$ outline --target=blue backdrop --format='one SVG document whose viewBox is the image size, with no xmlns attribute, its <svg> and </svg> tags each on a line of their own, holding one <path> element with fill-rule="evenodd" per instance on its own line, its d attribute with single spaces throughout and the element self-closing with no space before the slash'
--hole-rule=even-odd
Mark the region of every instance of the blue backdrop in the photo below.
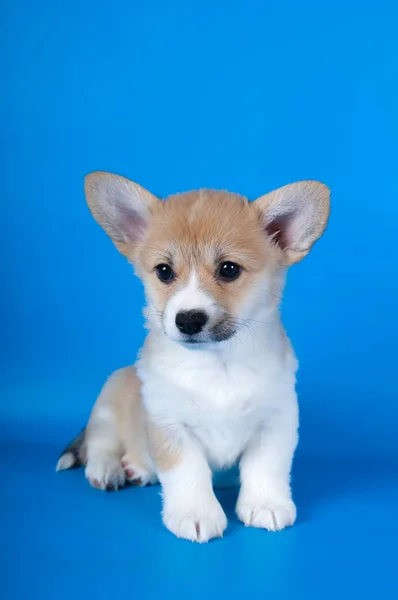
<svg viewBox="0 0 398 600">
<path fill-rule="evenodd" d="M 343 2 L 232 0 L 112 2 L 87 0 L 64 2 L 14 0 L 1 3 L 1 138 L 2 142 L 1 237 L 1 430 L 6 536 L 0 569 L 10 598 L 58 598 L 127 591 L 164 598 L 215 593 L 262 592 L 272 598 L 319 598 L 374 590 L 394 598 L 392 534 L 397 535 L 398 396 L 396 385 L 397 346 L 398 90 L 397 5 L 391 0 L 367 3 Z M 296 527 L 279 535 L 244 530 L 232 517 L 235 491 L 223 492 L 233 527 L 224 541 L 201 548 L 175 540 L 160 526 L 158 490 L 129 490 L 118 495 L 102 495 L 85 486 L 82 471 L 53 475 L 57 452 L 85 421 L 104 378 L 115 368 L 132 362 L 143 340 L 141 284 L 88 213 L 83 194 L 83 175 L 97 169 L 113 171 L 134 179 L 160 196 L 197 187 L 227 188 L 253 198 L 283 184 L 303 178 L 321 179 L 332 188 L 332 214 L 328 231 L 306 260 L 290 271 L 283 309 L 284 319 L 300 360 L 301 439 L 294 486 L 301 518 Z"/>
</svg>

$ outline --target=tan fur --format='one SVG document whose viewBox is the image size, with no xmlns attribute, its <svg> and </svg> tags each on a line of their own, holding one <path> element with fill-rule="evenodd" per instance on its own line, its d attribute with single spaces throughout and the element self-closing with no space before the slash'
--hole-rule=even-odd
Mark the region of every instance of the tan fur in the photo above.
<svg viewBox="0 0 398 600">
<path fill-rule="evenodd" d="M 250 288 L 261 276 L 265 268 L 272 274 L 282 259 L 282 252 L 264 235 L 262 220 L 255 207 L 244 198 L 235 194 L 210 190 L 204 190 L 172 196 L 156 206 L 147 234 L 139 248 L 131 248 L 127 254 L 130 260 L 135 263 L 138 274 L 143 277 L 152 290 L 151 297 L 156 298 L 158 310 L 163 310 L 169 295 L 175 293 L 176 289 L 187 284 L 188 279 L 193 269 L 199 278 L 201 289 L 208 292 L 220 306 L 233 315 L 244 298 L 250 292 Z M 217 268 L 226 260 L 238 262 L 243 269 L 242 275 L 234 282 L 224 283 L 216 279 Z M 176 274 L 176 280 L 170 285 L 166 286 L 156 277 L 155 266 L 163 262 L 171 264 Z"/>
<path fill-rule="evenodd" d="M 120 458 L 125 457 L 128 461 L 140 466 L 145 467 L 143 458 L 147 449 L 143 411 L 140 399 L 140 383 L 134 367 L 130 366 L 116 371 L 108 380 L 102 390 L 94 409 L 87 428 L 86 445 L 89 441 L 94 429 L 100 426 L 101 420 L 98 416 L 103 407 L 111 408 L 118 433 L 117 437 L 120 442 L 119 453 Z"/>
<path fill-rule="evenodd" d="M 150 451 L 151 456 L 155 463 L 158 472 L 164 472 L 170 470 L 180 462 L 182 456 L 181 451 L 175 438 L 167 434 L 167 430 L 156 426 L 149 421 L 147 421 L 147 432 Z"/>
</svg>

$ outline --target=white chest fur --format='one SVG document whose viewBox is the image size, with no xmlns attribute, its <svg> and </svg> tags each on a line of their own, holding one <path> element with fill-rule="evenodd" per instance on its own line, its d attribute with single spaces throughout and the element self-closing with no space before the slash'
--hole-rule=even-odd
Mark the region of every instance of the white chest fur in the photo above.
<svg viewBox="0 0 398 600">
<path fill-rule="evenodd" d="M 204 449 L 210 463 L 217 468 L 231 465 L 237 458 L 260 423 L 271 421 L 275 413 L 288 409 L 295 400 L 294 389 L 295 360 L 285 352 L 278 336 L 275 341 L 271 336 L 265 344 L 264 339 L 248 340 L 248 344 L 234 345 L 230 343 L 221 348 L 219 344 L 216 349 L 190 348 L 182 347 L 162 337 L 149 337 L 137 367 L 143 384 L 143 401 L 149 413 L 159 423 L 179 425 L 188 429 L 197 439 Z M 253 349 L 253 342 L 259 347 Z"/>
</svg>

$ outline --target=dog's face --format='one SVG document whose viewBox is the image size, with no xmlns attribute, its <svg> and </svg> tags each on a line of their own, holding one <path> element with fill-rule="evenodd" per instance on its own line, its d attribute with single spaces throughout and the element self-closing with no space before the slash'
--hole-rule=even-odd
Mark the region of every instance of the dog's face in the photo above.
<svg viewBox="0 0 398 600">
<path fill-rule="evenodd" d="M 148 303 L 147 317 L 154 327 L 161 327 L 171 340 L 187 344 L 215 343 L 229 339 L 240 329 L 249 325 L 262 307 L 264 315 L 276 306 L 282 289 L 283 274 L 286 267 L 304 257 L 325 228 L 329 213 L 329 190 L 321 183 L 309 181 L 288 185 L 249 203 L 245 198 L 231 193 L 205 190 L 177 195 L 162 201 L 131 181 L 112 174 L 99 172 L 87 176 L 85 189 L 88 204 L 94 217 L 111 237 L 117 247 L 134 265 L 145 286 Z"/>
</svg>

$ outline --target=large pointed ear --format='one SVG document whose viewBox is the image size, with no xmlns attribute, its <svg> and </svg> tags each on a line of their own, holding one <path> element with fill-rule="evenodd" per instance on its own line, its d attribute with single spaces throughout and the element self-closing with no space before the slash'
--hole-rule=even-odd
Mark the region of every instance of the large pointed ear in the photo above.
<svg viewBox="0 0 398 600">
<path fill-rule="evenodd" d="M 283 251 L 286 264 L 290 265 L 299 261 L 307 254 L 317 239 L 322 235 L 328 220 L 330 209 L 330 192 L 327 186 L 317 181 L 301 181 L 280 188 L 257 199 L 253 204 L 260 213 L 265 231 Z"/>
<path fill-rule="evenodd" d="M 121 253 L 127 254 L 141 241 L 144 236 L 152 214 L 160 200 L 139 185 L 123 177 L 105 172 L 93 172 L 85 177 L 85 191 L 87 203 L 94 218 L 112 239 Z"/>
</svg>

